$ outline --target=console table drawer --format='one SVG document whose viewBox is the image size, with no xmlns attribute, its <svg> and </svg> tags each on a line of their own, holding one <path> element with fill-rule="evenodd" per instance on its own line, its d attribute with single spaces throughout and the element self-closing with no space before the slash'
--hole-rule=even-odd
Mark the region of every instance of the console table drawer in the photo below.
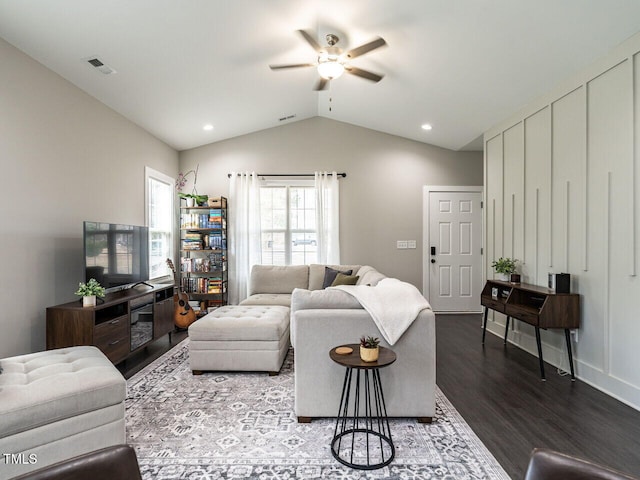
<svg viewBox="0 0 640 480">
<path fill-rule="evenodd" d="M 94 335 L 94 343 L 112 362 L 116 363 L 125 358 L 128 354 L 130 350 L 129 339 L 128 320 L 128 316 L 122 316 L 95 326 Z"/>
<path fill-rule="evenodd" d="M 536 327 L 539 323 L 539 313 L 527 310 L 523 308 L 517 306 L 507 305 L 505 313 L 512 317 L 530 324 Z"/>
<path fill-rule="evenodd" d="M 491 297 L 481 296 L 481 305 L 485 306 L 493 310 L 501 313 L 505 313 L 505 302 Z"/>
</svg>

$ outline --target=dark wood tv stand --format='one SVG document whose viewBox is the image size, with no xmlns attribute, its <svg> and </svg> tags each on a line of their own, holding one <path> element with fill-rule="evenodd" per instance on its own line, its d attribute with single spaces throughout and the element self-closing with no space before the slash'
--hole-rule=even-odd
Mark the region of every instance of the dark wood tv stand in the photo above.
<svg viewBox="0 0 640 480">
<path fill-rule="evenodd" d="M 174 285 L 166 285 L 140 286 L 108 294 L 95 307 L 82 307 L 82 300 L 46 308 L 46 349 L 52 349 L 83 345 L 95 345 L 115 364 L 119 363 L 140 350 L 152 341 L 174 331 L 173 313 L 174 307 L 173 303 Z"/>
<path fill-rule="evenodd" d="M 563 293 L 557 293 L 553 290 L 543 287 L 522 283 L 516 283 L 494 280 L 488 280 L 485 285 L 481 294 L 481 304 L 485 307 L 484 316 L 482 341 L 484 345 L 489 308 L 507 315 L 504 342 L 506 344 L 510 318 L 518 319 L 535 327 L 536 339 L 541 377 L 545 380 L 544 366 L 539 329 L 556 328 L 564 329 L 572 381 L 575 381 L 570 334 L 570 329 L 579 328 L 580 318 L 579 294 Z"/>
</svg>

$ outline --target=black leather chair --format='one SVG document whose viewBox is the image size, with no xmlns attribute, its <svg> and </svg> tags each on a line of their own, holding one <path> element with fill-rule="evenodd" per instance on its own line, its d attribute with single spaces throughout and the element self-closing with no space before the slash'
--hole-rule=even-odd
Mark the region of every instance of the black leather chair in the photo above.
<svg viewBox="0 0 640 480">
<path fill-rule="evenodd" d="M 14 478 L 14 480 L 142 480 L 135 451 L 130 445 L 118 445 L 98 450 L 66 460 Z"/>
<path fill-rule="evenodd" d="M 524 480 L 639 480 L 629 475 L 589 461 L 547 449 L 534 449 L 530 457 L 527 471 Z"/>
</svg>

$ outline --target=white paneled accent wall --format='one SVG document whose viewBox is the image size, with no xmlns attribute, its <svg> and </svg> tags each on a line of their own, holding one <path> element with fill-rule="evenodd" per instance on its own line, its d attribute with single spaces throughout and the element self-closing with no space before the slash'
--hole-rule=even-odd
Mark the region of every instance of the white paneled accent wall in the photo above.
<svg viewBox="0 0 640 480">
<path fill-rule="evenodd" d="M 548 272 L 571 273 L 572 292 L 581 294 L 581 326 L 573 346 L 577 376 L 640 410 L 640 320 L 640 280 L 637 275 L 638 249 L 640 245 L 640 197 L 638 193 L 640 157 L 640 34 L 633 37 L 601 60 L 485 134 L 485 272 L 492 278 L 491 262 L 502 256 L 517 257 L 523 282 L 545 286 Z M 543 351 L 546 361 L 568 371 L 566 348 L 562 330 L 542 331 Z M 514 321 L 513 342 L 536 355 L 535 339 L 532 327 Z M 505 317 L 494 312 L 487 327 L 495 334 L 504 335 Z"/>
</svg>

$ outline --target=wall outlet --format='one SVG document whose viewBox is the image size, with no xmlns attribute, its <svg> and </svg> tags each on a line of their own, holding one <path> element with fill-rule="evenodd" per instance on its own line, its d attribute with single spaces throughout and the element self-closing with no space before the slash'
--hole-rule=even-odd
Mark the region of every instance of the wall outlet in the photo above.
<svg viewBox="0 0 640 480">
<path fill-rule="evenodd" d="M 417 240 L 408 240 L 407 243 L 407 248 L 412 249 L 416 249 L 417 244 L 416 241 Z"/>
<path fill-rule="evenodd" d="M 575 343 L 578 343 L 578 330 L 576 329 L 570 331 L 571 336 L 572 336 Z"/>
<path fill-rule="evenodd" d="M 407 243 L 407 241 L 399 241 L 401 240 L 397 241 L 397 249 L 406 249 L 408 248 Z"/>
</svg>

